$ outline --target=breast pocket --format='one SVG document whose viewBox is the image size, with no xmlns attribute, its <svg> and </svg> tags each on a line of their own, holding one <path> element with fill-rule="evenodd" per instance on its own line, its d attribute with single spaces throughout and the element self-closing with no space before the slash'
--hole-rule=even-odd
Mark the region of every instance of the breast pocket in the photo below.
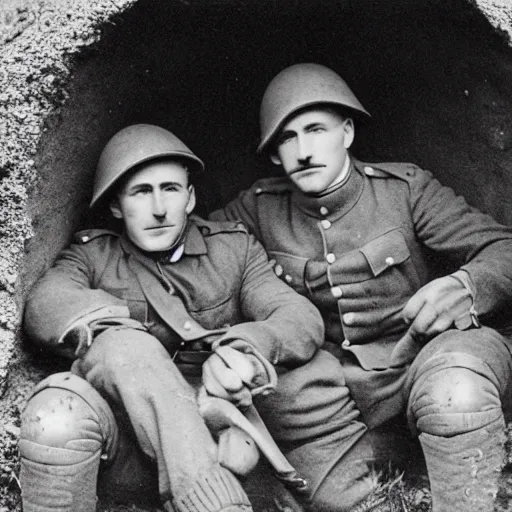
<svg viewBox="0 0 512 512">
<path fill-rule="evenodd" d="M 364 271 L 359 284 L 355 284 L 354 292 L 359 289 L 361 300 L 354 304 L 355 310 L 364 311 L 368 306 L 365 302 L 370 301 L 372 313 L 377 321 L 385 323 L 384 319 L 390 319 L 399 311 L 420 286 L 420 280 L 411 256 L 409 247 L 403 233 L 398 229 L 394 229 L 383 234 L 370 241 L 358 250 L 364 261 Z"/>
<path fill-rule="evenodd" d="M 277 251 L 268 251 L 269 258 L 276 260 L 276 265 L 274 268 L 276 275 L 299 293 L 306 294 L 305 279 L 305 271 L 308 260 L 309 259 Z"/>
<path fill-rule="evenodd" d="M 377 277 L 387 270 L 402 264 L 410 259 L 410 251 L 404 236 L 400 230 L 397 229 L 386 233 L 376 238 L 368 243 L 359 250 L 364 256 L 369 264 L 370 276 Z"/>
</svg>

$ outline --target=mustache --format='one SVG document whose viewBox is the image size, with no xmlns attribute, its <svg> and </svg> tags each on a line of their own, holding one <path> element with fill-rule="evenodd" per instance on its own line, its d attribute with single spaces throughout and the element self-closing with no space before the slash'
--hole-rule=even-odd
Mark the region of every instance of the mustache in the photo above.
<svg viewBox="0 0 512 512">
<path fill-rule="evenodd" d="M 308 163 L 304 165 L 301 165 L 293 169 L 289 174 L 290 175 L 310 169 L 321 168 L 325 167 L 325 165 L 324 164 L 314 163 Z"/>
</svg>

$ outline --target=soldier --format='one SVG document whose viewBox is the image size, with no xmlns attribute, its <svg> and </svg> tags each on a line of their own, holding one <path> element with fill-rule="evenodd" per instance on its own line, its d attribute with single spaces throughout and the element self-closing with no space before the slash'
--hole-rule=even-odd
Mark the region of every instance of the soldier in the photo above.
<svg viewBox="0 0 512 512">
<path fill-rule="evenodd" d="M 248 407 L 254 395 L 276 384 L 274 365 L 295 368 L 310 360 L 323 340 L 323 325 L 315 307 L 279 280 L 273 273 L 264 250 L 240 222 L 209 222 L 192 215 L 195 204 L 194 186 L 190 183 L 204 166 L 201 160 L 170 132 L 154 125 L 134 125 L 121 130 L 107 143 L 98 163 L 91 207 L 104 203 L 123 226 L 120 233 L 97 228 L 80 232 L 31 291 L 26 304 L 23 324 L 30 339 L 44 349 L 73 359 L 71 371 L 50 376 L 37 386 L 23 414 L 20 440 L 22 497 L 24 512 L 90 512 L 96 510 L 96 484 L 114 491 L 117 496 L 132 497 L 156 483 L 165 509 L 180 512 L 249 512 L 252 508 L 235 474 L 244 475 L 255 465 L 254 445 L 233 433 L 225 443 L 238 442 L 238 449 L 219 450 L 199 411 L 195 391 L 180 372 L 176 363 L 183 354 L 181 369 L 208 356 L 203 366 L 203 398 L 210 395 Z"/>
<path fill-rule="evenodd" d="M 372 431 L 405 412 L 411 432 L 419 439 L 426 460 L 435 511 L 492 511 L 504 458 L 504 398 L 510 395 L 509 383 L 511 372 L 510 341 L 489 327 L 512 302 L 512 231 L 470 206 L 426 171 L 407 163 L 361 163 L 350 152 L 357 121 L 370 116 L 340 76 L 330 69 L 314 63 L 296 64 L 280 72 L 268 86 L 263 97 L 260 114 L 261 140 L 258 149 L 283 169 L 285 177 L 261 179 L 225 207 L 210 216 L 214 219 L 242 220 L 263 244 L 270 256 L 276 260 L 275 272 L 320 309 L 326 328 L 326 348 L 337 357 L 346 385 L 346 392 L 353 398 L 366 428 Z M 267 415 L 273 431 L 285 439 L 289 412 L 277 418 Z M 281 388 L 268 407 L 286 404 L 292 387 Z M 434 279 L 433 252 L 444 275 Z M 322 486 L 327 487 L 335 475 L 326 473 Z M 309 408 L 319 415 L 323 405 Z M 330 368 L 315 374 L 328 376 Z"/>
</svg>

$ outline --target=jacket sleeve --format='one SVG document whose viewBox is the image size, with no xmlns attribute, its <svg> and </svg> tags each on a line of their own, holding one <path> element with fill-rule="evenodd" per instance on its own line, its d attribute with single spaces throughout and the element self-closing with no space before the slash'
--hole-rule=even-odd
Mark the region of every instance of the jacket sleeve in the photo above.
<svg viewBox="0 0 512 512">
<path fill-rule="evenodd" d="M 93 268 L 87 256 L 87 248 L 78 244 L 73 244 L 68 248 L 61 252 L 53 266 L 40 278 L 31 291 L 25 304 L 24 317 L 24 328 L 31 341 L 42 346 L 53 348 L 58 352 L 58 343 L 62 335 L 74 324 L 96 312 L 103 310 L 105 317 L 112 316 L 127 316 L 127 302 L 101 290 L 92 288 Z"/>
<path fill-rule="evenodd" d="M 299 366 L 310 360 L 324 340 L 324 328 L 322 319 L 316 307 L 306 299 L 298 294 L 274 275 L 263 247 L 252 235 L 247 235 L 247 248 L 240 294 L 241 308 L 246 322 L 232 326 L 222 338 L 221 344 L 231 340 L 242 339 L 254 346 L 266 358 L 274 365 L 282 365 L 289 368 Z"/>
<path fill-rule="evenodd" d="M 253 188 L 240 192 L 237 197 L 222 208 L 212 212 L 209 216 L 210 220 L 219 221 L 241 221 L 248 229 L 252 233 L 260 240 L 262 239 L 259 224 L 257 218 L 257 196 L 254 192 Z"/>
<path fill-rule="evenodd" d="M 512 306 L 512 228 L 500 224 L 491 217 L 470 206 L 461 196 L 457 196 L 452 189 L 442 186 L 429 172 L 417 170 L 418 175 L 411 185 L 413 219 L 417 236 L 425 245 L 440 255 L 453 261 L 469 274 L 472 283 L 476 292 L 475 307 L 478 314 L 482 317 L 491 317 L 507 306 Z"/>
</svg>

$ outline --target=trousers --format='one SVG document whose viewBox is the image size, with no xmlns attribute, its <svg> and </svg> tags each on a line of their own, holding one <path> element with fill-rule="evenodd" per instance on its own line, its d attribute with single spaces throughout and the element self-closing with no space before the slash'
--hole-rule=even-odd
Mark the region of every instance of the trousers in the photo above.
<svg viewBox="0 0 512 512">
<path fill-rule="evenodd" d="M 482 328 L 466 331 L 449 330 L 426 344 L 411 365 L 377 375 L 321 349 L 308 364 L 280 374 L 277 392 L 272 396 L 257 400 L 256 404 L 269 429 L 291 462 L 310 481 L 310 493 L 303 501 L 304 507 L 317 511 L 348 511 L 374 491 L 378 484 L 372 476 L 375 466 L 399 455 L 408 439 L 398 437 L 383 451 L 375 434 L 387 419 L 406 414 L 411 438 L 417 435 L 424 453 L 431 483 L 434 511 L 492 511 L 504 454 L 504 403 L 510 395 L 509 383 L 512 366 L 508 342 L 492 329 Z M 20 448 L 22 459 L 21 479 L 26 512 L 56 510 L 80 510 L 76 508 L 30 508 L 30 504 L 42 490 L 30 485 L 41 463 L 57 472 L 62 471 L 63 455 L 71 453 L 75 469 L 95 480 L 102 456 L 99 481 L 101 486 L 138 493 L 158 482 L 162 502 L 181 510 L 190 510 L 191 503 L 207 486 L 209 495 L 222 497 L 211 500 L 213 510 L 245 509 L 250 506 L 236 479 L 217 463 L 214 441 L 198 414 L 193 391 L 158 342 L 146 333 L 128 331 L 124 333 L 106 331 L 96 339 L 86 356 L 72 366 L 73 375 L 53 376 L 57 380 L 68 379 L 67 383 L 46 380 L 31 400 L 22 421 Z M 72 403 L 77 395 L 95 410 L 96 421 L 87 420 L 86 429 L 94 434 L 84 443 L 78 435 L 64 446 L 45 438 L 44 442 L 31 432 L 33 425 L 42 423 L 37 410 L 46 410 L 48 424 L 65 426 L 65 422 L 56 422 L 43 395 L 45 387 L 72 390 L 73 394 L 59 398 L 57 406 L 67 411 L 84 405 Z M 374 397 L 380 393 L 393 399 L 382 401 L 382 410 Z M 378 392 L 372 393 L 372 382 L 379 382 Z M 91 491 L 82 489 L 79 502 Z M 216 476 L 206 482 L 204 474 Z M 63 435 L 57 429 L 51 436 Z M 78 425 L 81 434 L 86 426 Z"/>
<path fill-rule="evenodd" d="M 100 473 L 100 487 L 115 489 L 117 493 L 140 494 L 142 490 L 156 491 L 167 510 L 215 512 L 219 511 L 248 512 L 252 509 L 246 495 L 236 477 L 218 462 L 216 444 L 199 413 L 194 390 L 181 374 L 160 342 L 145 332 L 123 328 L 111 328 L 98 336 L 84 357 L 74 362 L 70 373 L 52 375 L 40 384 L 23 414 L 20 440 L 22 500 L 25 512 L 67 511 L 94 511 L 96 506 L 96 481 Z"/>
<path fill-rule="evenodd" d="M 449 330 L 427 342 L 411 365 L 379 371 L 365 370 L 354 359 L 322 350 L 307 365 L 280 375 L 277 394 L 260 406 L 260 410 L 271 432 L 280 443 L 290 460 L 313 482 L 309 505 L 313 510 L 344 511 L 360 501 L 376 487 L 371 477 L 375 467 L 392 462 L 399 465 L 405 460 L 404 446 L 409 447 L 414 437 L 419 440 L 426 462 L 431 485 L 434 512 L 474 512 L 491 511 L 497 494 L 500 472 L 504 462 L 504 407 L 508 407 L 512 362 L 508 341 L 494 330 L 484 327 L 465 331 Z M 405 416 L 409 431 L 403 436 L 381 436 L 383 424 Z"/>
</svg>

